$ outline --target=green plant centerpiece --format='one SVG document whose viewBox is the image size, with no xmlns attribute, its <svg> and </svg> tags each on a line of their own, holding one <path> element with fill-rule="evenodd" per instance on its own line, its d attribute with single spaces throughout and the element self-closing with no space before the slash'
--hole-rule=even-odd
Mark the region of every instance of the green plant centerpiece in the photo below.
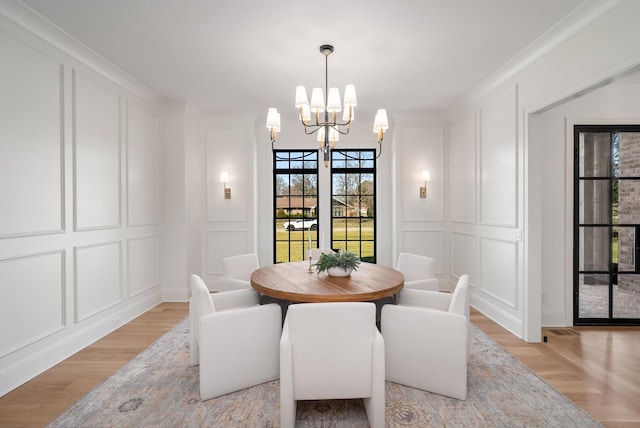
<svg viewBox="0 0 640 428">
<path fill-rule="evenodd" d="M 354 253 L 346 251 L 340 251 L 338 252 L 322 253 L 315 264 L 318 274 L 326 270 L 329 276 L 349 276 L 353 270 L 357 270 L 358 266 L 361 262 L 358 256 Z"/>
</svg>

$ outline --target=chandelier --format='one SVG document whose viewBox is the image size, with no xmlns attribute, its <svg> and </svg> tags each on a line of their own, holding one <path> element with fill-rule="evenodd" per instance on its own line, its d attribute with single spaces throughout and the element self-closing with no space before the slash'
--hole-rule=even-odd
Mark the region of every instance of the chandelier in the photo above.
<svg viewBox="0 0 640 428">
<path fill-rule="evenodd" d="M 350 130 L 350 126 L 354 119 L 354 109 L 357 104 L 357 100 L 354 85 L 349 84 L 345 87 L 343 103 L 340 103 L 340 94 L 338 88 L 328 88 L 328 57 L 335 48 L 331 45 L 327 44 L 320 46 L 320 51 L 325 57 L 325 92 L 319 87 L 313 88 L 310 103 L 307 96 L 306 88 L 302 86 L 296 86 L 295 106 L 299 111 L 299 118 L 307 135 L 317 133 L 317 140 L 320 144 L 319 151 L 323 152 L 325 168 L 329 163 L 329 154 L 331 149 L 336 147 L 340 135 L 347 135 Z M 380 157 L 384 133 L 388 128 L 388 121 L 385 109 L 378 109 L 374 121 L 373 132 L 377 134 L 378 153 L 376 158 Z M 274 150 L 277 134 L 280 130 L 280 115 L 276 108 L 268 108 L 266 124 Z M 341 120 L 338 119 L 338 113 L 343 112 Z M 324 93 L 328 94 L 326 100 Z"/>
</svg>

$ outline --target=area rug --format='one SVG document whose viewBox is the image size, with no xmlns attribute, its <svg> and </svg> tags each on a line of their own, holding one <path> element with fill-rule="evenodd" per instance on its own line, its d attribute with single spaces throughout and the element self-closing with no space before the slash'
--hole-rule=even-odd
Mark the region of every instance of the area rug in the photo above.
<svg viewBox="0 0 640 428">
<path fill-rule="evenodd" d="M 198 368 L 189 366 L 189 323 L 185 319 L 107 380 L 85 396 L 49 425 L 49 427 L 88 427 L 95 428 L 118 427 L 255 427 L 266 428 L 279 426 L 279 381 L 273 381 L 203 402 L 199 398 Z M 386 383 L 386 425 L 392 427 L 602 427 L 599 423 L 546 383 L 475 326 L 471 324 L 468 372 L 468 396 L 465 402 L 389 382 Z M 298 403 L 296 427 L 367 427 L 367 419 L 361 400 L 336 400 L 332 401 L 304 401 Z"/>
</svg>

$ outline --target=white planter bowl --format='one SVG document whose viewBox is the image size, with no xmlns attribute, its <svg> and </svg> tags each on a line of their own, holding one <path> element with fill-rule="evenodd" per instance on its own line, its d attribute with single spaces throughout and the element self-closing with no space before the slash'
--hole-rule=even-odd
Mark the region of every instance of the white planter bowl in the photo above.
<svg viewBox="0 0 640 428">
<path fill-rule="evenodd" d="M 348 276 L 352 273 L 353 269 L 354 268 L 345 268 L 347 269 L 340 267 L 331 267 L 326 269 L 329 276 L 336 277 L 344 277 Z"/>
</svg>

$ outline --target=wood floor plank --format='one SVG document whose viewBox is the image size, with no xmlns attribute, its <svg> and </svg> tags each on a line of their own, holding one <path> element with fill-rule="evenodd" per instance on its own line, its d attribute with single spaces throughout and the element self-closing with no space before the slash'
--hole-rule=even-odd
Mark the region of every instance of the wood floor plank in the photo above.
<svg viewBox="0 0 640 428">
<path fill-rule="evenodd" d="M 623 428 L 640 427 L 640 357 L 640 327 L 605 327 L 547 328 L 542 331 L 548 338 L 548 343 L 530 344 L 519 339 L 477 311 L 472 310 L 471 318 L 474 323 L 531 369 L 608 428 Z M 189 306 L 185 303 L 163 303 L 20 387 L 0 398 L 0 427 L 43 427 L 96 386 L 111 375 L 187 315 Z"/>
<path fill-rule="evenodd" d="M 640 351 L 640 327 L 596 327 L 544 328 L 542 334 L 548 338 L 547 343 L 530 344 L 518 339 L 480 313 L 472 310 L 471 318 L 474 323 L 547 382 L 582 408 L 608 428 L 640 426 L 640 360 L 637 356 Z"/>
<path fill-rule="evenodd" d="M 0 398 L 0 428 L 24 428 L 44 427 L 83 396 L 106 379 L 188 315 L 188 307 L 187 303 L 163 303 L 79 352 L 18 388 Z"/>
</svg>

